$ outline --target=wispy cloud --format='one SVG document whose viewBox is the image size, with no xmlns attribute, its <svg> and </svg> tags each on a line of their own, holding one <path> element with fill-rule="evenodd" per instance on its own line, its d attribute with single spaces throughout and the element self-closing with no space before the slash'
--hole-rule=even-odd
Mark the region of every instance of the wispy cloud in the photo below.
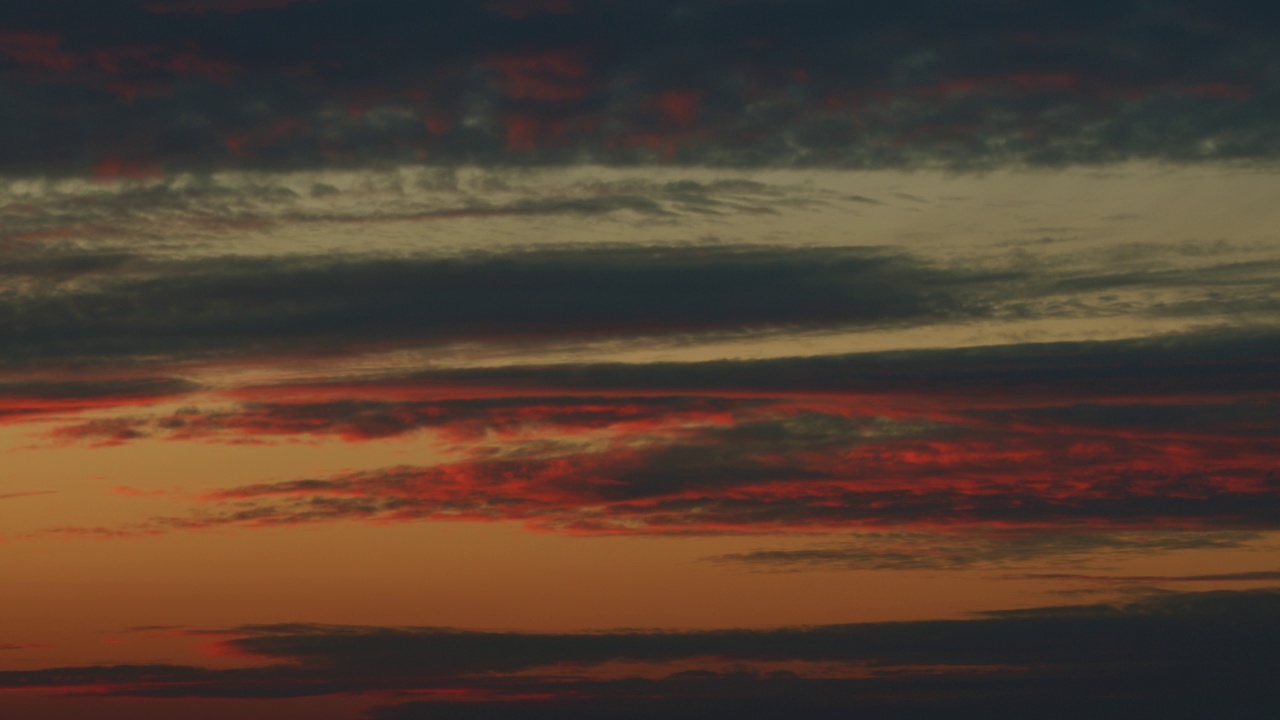
<svg viewBox="0 0 1280 720">
<path fill-rule="evenodd" d="M 52 431 L 56 438 L 117 443 L 140 438 L 245 440 L 308 436 L 363 442 L 428 431 L 453 457 L 434 466 L 404 466 L 230 487 L 209 493 L 191 515 L 156 519 L 132 530 L 144 533 L 224 525 L 256 526 L 336 521 L 517 520 L 539 529 L 583 533 L 714 533 L 1007 527 L 1062 530 L 1042 536 L 975 535 L 946 553 L 917 546 L 919 562 L 944 564 L 1124 548 L 1141 551 L 1144 541 L 1105 534 L 1117 530 L 1258 530 L 1275 528 L 1277 493 L 1272 421 L 1278 377 L 1272 338 L 1211 333 L 1156 340 L 999 347 L 756 361 L 623 365 L 581 365 L 437 371 L 357 381 L 269 386 L 236 390 L 253 399 L 216 411 L 192 407 L 159 417 L 121 417 L 65 425 Z M 893 557 L 893 538 L 871 549 L 852 547 L 755 558 L 800 563 L 893 565 L 912 561 Z"/>
<path fill-rule="evenodd" d="M 1016 530 L 986 528 L 959 532 L 871 532 L 797 549 L 765 549 L 708 557 L 707 561 L 766 571 L 788 571 L 850 569 L 960 569 L 997 567 L 1030 563 L 1068 565 L 1105 563 L 1112 558 L 1184 550 L 1243 548 L 1260 537 L 1258 533 L 1213 531 L 1173 532 L 1164 531 L 1100 533 L 1086 529 L 1050 528 Z M 1097 578 L 1106 582 L 1106 577 L 1050 573 L 1027 573 L 1018 578 L 1071 579 Z M 1155 583 L 1161 580 L 1152 576 L 1148 581 Z"/>
<path fill-rule="evenodd" d="M 47 491 L 34 491 L 0 494 L 0 500 L 4 500 L 31 497 L 48 495 L 57 493 L 58 491 L 49 490 Z"/>
</svg>

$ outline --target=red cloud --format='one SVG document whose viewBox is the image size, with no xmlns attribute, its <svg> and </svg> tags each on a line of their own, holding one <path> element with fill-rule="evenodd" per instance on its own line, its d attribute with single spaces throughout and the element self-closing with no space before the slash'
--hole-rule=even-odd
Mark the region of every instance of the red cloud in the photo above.
<svg viewBox="0 0 1280 720">
<path fill-rule="evenodd" d="M 1222 82 L 1213 82 L 1178 87 L 1177 92 L 1181 94 L 1205 96 L 1243 101 L 1248 100 L 1252 95 L 1251 90 L 1247 85 Z"/>
<path fill-rule="evenodd" d="M 157 179 L 163 177 L 163 173 L 159 167 L 153 164 L 116 157 L 104 159 L 93 167 L 93 175 L 95 179 L 106 181 L 120 179 Z"/>
<path fill-rule="evenodd" d="M 62 38 L 55 34 L 27 33 L 0 33 L 0 53 L 8 56 L 20 64 L 44 68 L 59 73 L 68 73 L 75 69 L 80 60 L 76 55 L 61 50 Z"/>
<path fill-rule="evenodd" d="M 24 65 L 42 68 L 65 77 L 78 70 L 87 71 L 76 78 L 88 82 L 127 82 L 121 78 L 140 78 L 129 82 L 147 82 L 156 74 L 178 76 L 202 75 L 216 82 L 229 83 L 237 69 L 232 63 L 205 57 L 189 50 L 179 50 L 158 46 L 120 46 L 103 48 L 77 53 L 62 49 L 63 39 L 55 34 L 23 33 L 0 34 L 0 53 Z M 93 75 L 92 70 L 114 79 L 109 81 Z"/>
<path fill-rule="evenodd" d="M 506 146 L 508 150 L 532 150 L 536 148 L 538 137 L 540 133 L 541 123 L 538 118 L 526 115 L 513 114 L 506 117 Z"/>
<path fill-rule="evenodd" d="M 252 157 L 256 149 L 266 147 L 285 139 L 304 135 L 312 131 L 308 121 L 290 117 L 281 117 L 268 125 L 241 132 L 229 133 L 223 137 L 223 145 L 238 157 Z"/>
<path fill-rule="evenodd" d="M 673 90 L 662 93 L 656 100 L 655 104 L 661 112 L 666 123 L 674 127 L 685 128 L 693 126 L 696 122 L 699 114 L 701 103 L 701 93 L 693 90 Z"/>
<path fill-rule="evenodd" d="M 498 56 L 484 60 L 483 65 L 498 72 L 501 78 L 499 84 L 510 98 L 553 102 L 577 100 L 586 96 L 589 89 L 584 83 L 589 73 L 589 67 L 576 51 L 554 50 L 540 53 Z"/>
<path fill-rule="evenodd" d="M 1148 432 L 1128 434 L 1086 424 L 1064 431 L 989 420 L 966 421 L 961 413 L 947 423 L 906 415 L 867 415 L 867 405 L 840 407 L 832 401 L 735 405 L 687 398 L 679 402 L 642 404 L 581 400 L 563 404 L 515 401 L 493 405 L 430 405 L 393 407 L 391 417 L 361 416 L 361 407 L 260 407 L 261 415 L 211 420 L 234 430 L 259 433 L 316 431 L 361 436 L 435 424 L 467 454 L 463 460 L 431 467 L 404 468 L 226 489 L 207 496 L 213 513 L 185 519 L 158 521 L 153 530 L 225 524 L 273 525 L 349 519 L 398 522 L 426 520 L 522 520 L 534 528 L 579 533 L 675 533 L 803 531 L 880 527 L 1262 528 L 1275 526 L 1280 496 L 1272 474 L 1280 459 L 1264 438 L 1235 437 L 1232 426 L 1199 434 Z M 484 433 L 517 430 L 523 431 L 487 444 Z M 575 439 L 585 429 L 600 434 Z"/>
<path fill-rule="evenodd" d="M 441 113 L 428 113 L 423 115 L 423 125 L 425 130 L 432 135 L 441 135 L 450 131 L 453 127 L 453 120 L 447 114 Z"/>
<path fill-rule="evenodd" d="M 128 497 L 154 497 L 166 495 L 165 491 L 147 491 L 125 486 L 112 487 L 112 492 L 116 494 Z"/>
</svg>

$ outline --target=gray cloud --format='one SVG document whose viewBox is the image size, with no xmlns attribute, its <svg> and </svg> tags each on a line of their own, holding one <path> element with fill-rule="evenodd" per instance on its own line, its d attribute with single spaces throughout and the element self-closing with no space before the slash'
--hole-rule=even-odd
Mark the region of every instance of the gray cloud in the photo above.
<svg viewBox="0 0 1280 720">
<path fill-rule="evenodd" d="M 152 271 L 75 288 L 0 297 L 0 329 L 8 339 L 1 356 L 10 364 L 84 360 L 128 360 L 135 356 L 178 356 L 255 352 L 320 352 L 355 348 L 372 343 L 426 344 L 499 337 L 611 336 L 701 331 L 914 323 L 985 313 L 981 286 L 1010 276 L 931 267 L 912 258 L 871 249 L 842 249 L 692 246 L 536 250 L 439 258 L 232 258 L 157 265 Z"/>
<path fill-rule="evenodd" d="M 287 168 L 396 162 L 503 165 L 677 162 L 699 165 L 749 165 L 984 168 L 1007 163 L 1057 165 L 1145 158 L 1178 161 L 1275 159 L 1280 143 L 1273 123 L 1278 101 L 1275 12 L 1259 3 L 1196 0 L 1173 7 L 1140 2 L 1082 3 L 1070 10 L 1050 2 L 964 4 L 916 0 L 873 10 L 825 0 L 783 3 L 667 0 L 646 3 L 581 1 L 556 6 L 440 0 L 426 7 L 398 1 L 221 3 L 246 12 L 157 12 L 158 2 L 114 0 L 111 13 L 87 13 L 77 0 L 60 0 L 56 13 L 26 2 L 10 3 L 1 14 L 0 73 L 9 111 L 0 116 L 0 156 L 8 173 L 85 172 L 124 176 L 224 166 Z"/>
<path fill-rule="evenodd" d="M 315 173 L 312 181 L 285 173 L 224 173 L 213 176 L 186 175 L 147 183 L 102 184 L 46 183 L 10 186 L 0 207 L 0 279 L 63 280 L 107 272 L 146 272 L 148 252 L 164 255 L 171 251 L 175 233 L 197 245 L 248 228 L 289 228 L 297 231 L 344 226 L 351 223 L 427 223 L 478 218 L 621 217 L 668 221 L 707 216 L 774 214 L 783 209 L 808 207 L 830 201 L 819 190 L 740 179 L 653 181 L 640 179 L 561 182 L 548 187 L 536 182 L 521 182 L 512 172 L 416 167 L 348 173 Z M 379 202 L 369 202 L 369 193 L 377 193 Z"/>
<path fill-rule="evenodd" d="M 60 439 L 117 442 L 156 436 L 172 439 L 262 437 L 305 434 L 338 436 L 350 440 L 368 440 L 393 437 L 424 429 L 435 429 L 458 442 L 484 440 L 490 436 L 515 438 L 530 433 L 571 432 L 667 424 L 698 424 L 769 405 L 765 399 L 702 397 L 619 397 L 613 396 L 515 397 L 436 401 L 405 401 L 343 400 L 315 403 L 246 403 L 234 410 L 204 411 L 192 406 L 158 417 L 96 419 L 57 428 L 50 433 Z"/>
<path fill-rule="evenodd" d="M 915 327 L 973 320 L 1011 320 L 1132 316 L 1187 318 L 1268 316 L 1280 294 L 1271 261 L 1213 262 L 1191 269 L 1065 271 L 986 262 L 940 264 L 915 255 L 873 247 L 835 248 L 734 245 L 704 242 L 685 245 L 555 247 L 488 253 L 274 257 L 222 256 L 195 261 L 87 251 L 73 245 L 14 254 L 9 276 L 27 283 L 0 293 L 0 329 L 8 339 L 0 361 L 11 366 L 98 361 L 129 363 L 140 357 L 171 359 L 287 353 L 317 354 L 361 351 L 376 346 L 429 346 L 468 341 L 530 342 L 658 336 L 691 338 L 700 335 Z M 677 199 L 691 193 L 705 212 L 730 201 L 703 186 L 662 190 L 672 208 L 692 201 Z M 551 213 L 595 199 L 545 200 Z M 507 206 L 492 212 L 536 212 Z"/>
<path fill-rule="evenodd" d="M 1224 330 L 1192 332 L 1128 340 L 1049 343 L 1018 343 L 967 348 L 896 351 L 755 360 L 719 360 L 700 362 L 611 363 L 440 370 L 389 377 L 381 382 L 390 385 L 465 383 L 581 392 L 617 388 L 713 393 L 718 391 L 868 393 L 926 393 L 934 397 L 964 397 L 1021 394 L 1024 403 L 1034 398 L 1073 396 L 1081 399 L 1134 392 L 1166 397 L 1253 393 L 1264 394 L 1280 390 L 1280 338 L 1266 332 Z"/>
</svg>

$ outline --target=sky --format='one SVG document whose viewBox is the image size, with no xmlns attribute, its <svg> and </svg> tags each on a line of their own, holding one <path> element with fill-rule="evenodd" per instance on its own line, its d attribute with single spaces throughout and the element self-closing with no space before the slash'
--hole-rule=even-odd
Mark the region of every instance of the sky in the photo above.
<svg viewBox="0 0 1280 720">
<path fill-rule="evenodd" d="M 904 0 L 892 3 L 797 0 L 8 0 L 0 6 L 0 716 L 23 719 L 470 720 L 885 718 L 1273 718 L 1280 704 L 1280 147 L 1280 10 L 1245 0 Z"/>
</svg>

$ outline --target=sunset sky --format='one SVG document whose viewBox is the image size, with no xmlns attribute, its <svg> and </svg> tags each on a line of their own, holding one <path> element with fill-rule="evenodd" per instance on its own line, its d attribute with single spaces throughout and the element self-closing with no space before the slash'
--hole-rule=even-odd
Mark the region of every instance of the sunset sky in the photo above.
<svg viewBox="0 0 1280 720">
<path fill-rule="evenodd" d="M 0 4 L 0 717 L 22 720 L 313 720 L 1264 718 L 1280 717 L 1280 139 L 1280 10 L 1265 2 L 1093 0 L 6 0 Z"/>
</svg>

